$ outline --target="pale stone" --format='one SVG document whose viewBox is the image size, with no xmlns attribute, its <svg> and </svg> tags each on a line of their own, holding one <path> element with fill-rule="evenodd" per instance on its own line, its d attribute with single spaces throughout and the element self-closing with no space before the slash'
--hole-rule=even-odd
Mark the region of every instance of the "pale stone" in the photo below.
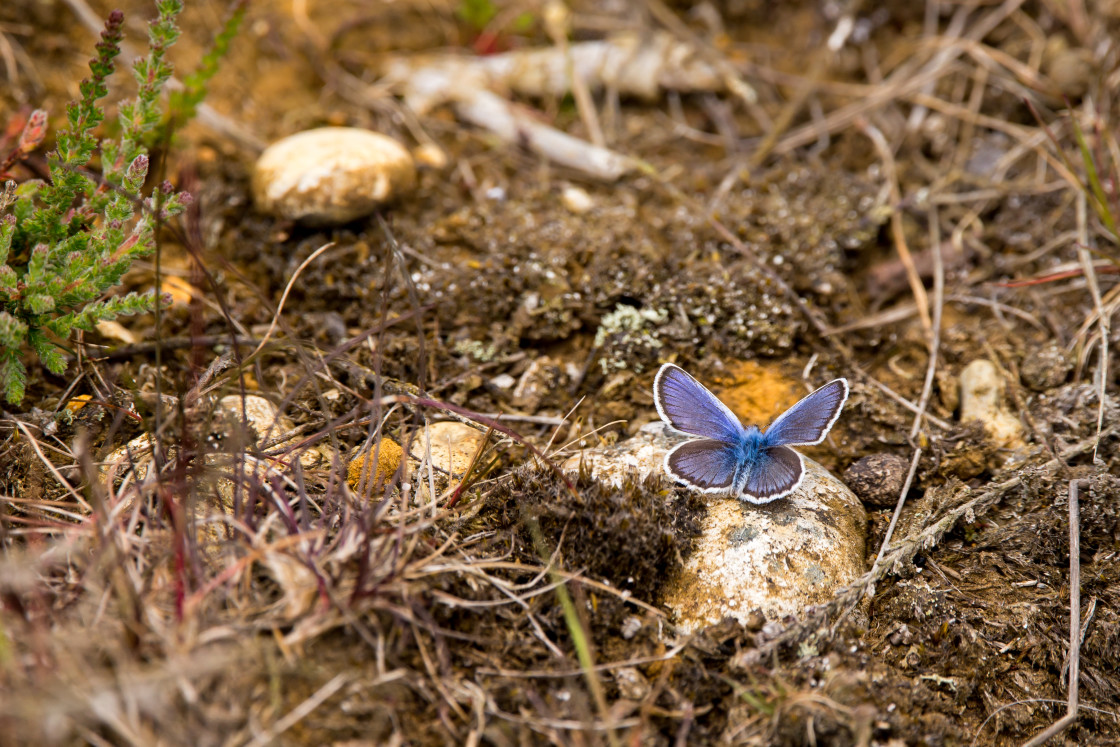
<svg viewBox="0 0 1120 747">
<path fill-rule="evenodd" d="M 746 625 L 755 610 L 772 620 L 799 613 L 807 607 L 828 602 L 838 588 L 847 585 L 864 573 L 866 513 L 860 500 L 845 485 L 814 461 L 805 457 L 806 478 L 793 494 L 761 506 L 730 498 L 717 497 L 710 501 L 696 549 L 686 560 L 683 570 L 669 583 L 664 602 L 676 615 L 679 627 L 689 631 L 717 623 L 729 616 Z"/>
<path fill-rule="evenodd" d="M 584 463 L 596 480 L 614 487 L 620 487 L 627 479 L 640 481 L 653 474 L 663 475 L 664 458 L 668 450 L 678 442 L 660 420 L 643 426 L 635 436 L 611 446 L 586 449 L 567 459 L 561 466 L 562 470 L 571 474 L 576 474 Z"/>
<path fill-rule="evenodd" d="M 133 333 L 118 322 L 114 320 L 103 320 L 96 324 L 97 331 L 103 336 L 114 339 L 126 344 L 133 344 L 137 342 L 137 338 Z"/>
<path fill-rule="evenodd" d="M 987 433 L 998 446 L 1016 451 L 1024 448 L 1023 427 L 1019 420 L 1006 409 L 1003 382 L 995 365 L 988 360 L 978 359 L 969 364 L 960 374 L 960 419 L 962 423 L 977 421 L 982 423 Z"/>
<path fill-rule="evenodd" d="M 686 558 L 684 568 L 668 582 L 663 602 L 675 615 L 679 629 L 689 632 L 730 617 L 745 625 L 759 612 L 771 621 L 829 600 L 837 589 L 853 581 L 864 572 L 866 514 L 860 499 L 839 480 L 814 461 L 805 458 L 806 478 L 793 494 L 760 506 L 722 495 L 706 496 L 708 508 L 694 552 Z M 640 480 L 651 474 L 664 474 L 665 453 L 683 439 L 659 421 L 643 426 L 635 437 L 614 446 L 586 450 L 564 462 L 563 469 L 574 473 L 583 463 L 599 481 L 616 486 L 628 479 Z"/>
<path fill-rule="evenodd" d="M 278 141 L 264 151 L 255 165 L 252 182 L 254 200 L 261 210 L 291 220 L 311 225 L 325 226 L 342 224 L 370 214 L 380 206 L 412 188 L 416 180 L 415 164 L 409 152 L 394 140 L 381 134 L 356 128 L 328 127 L 298 133 Z"/>
<path fill-rule="evenodd" d="M 291 422 L 280 414 L 278 408 L 269 400 L 263 396 L 251 394 L 245 395 L 244 400 L 238 394 L 223 396 L 219 401 L 219 408 L 240 421 L 243 414 L 246 421 L 253 429 L 258 439 L 271 439 L 293 428 Z M 241 408 L 244 401 L 244 409 Z"/>
<path fill-rule="evenodd" d="M 622 667 L 614 671 L 614 679 L 619 689 L 619 693 L 622 698 L 634 701 L 643 701 L 651 691 L 651 685 L 646 677 L 635 667 Z"/>
<path fill-rule="evenodd" d="M 430 437 L 430 453 L 433 466 L 439 471 L 455 476 L 462 476 L 471 464 L 485 437 L 485 433 L 463 423 L 455 421 L 443 421 L 431 424 L 425 429 L 420 429 L 413 437 L 410 448 L 410 456 L 421 461 L 425 460 L 429 442 L 425 439 Z"/>
<path fill-rule="evenodd" d="M 413 151 L 413 155 L 417 163 L 423 166 L 438 170 L 442 170 L 448 166 L 450 160 L 447 154 L 444 150 L 434 143 L 427 143 L 419 146 Z"/>
<path fill-rule="evenodd" d="M 244 398 L 244 409 L 242 409 L 242 396 L 234 394 L 220 398 L 218 405 L 218 412 L 223 415 L 227 422 L 239 423 L 244 422 L 252 429 L 252 437 L 259 447 L 267 445 L 270 452 L 283 447 L 295 444 L 296 440 L 291 440 L 281 443 L 271 443 L 278 437 L 293 430 L 295 426 L 290 419 L 283 415 L 271 401 L 260 395 L 246 394 Z M 306 448 L 299 451 L 299 461 L 304 468 L 310 468 L 319 464 L 323 457 L 319 448 Z"/>
<path fill-rule="evenodd" d="M 565 208 L 574 214 L 581 215 L 587 212 L 593 208 L 595 204 L 594 200 L 589 193 L 579 187 L 567 186 L 561 191 L 561 201 Z"/>
</svg>

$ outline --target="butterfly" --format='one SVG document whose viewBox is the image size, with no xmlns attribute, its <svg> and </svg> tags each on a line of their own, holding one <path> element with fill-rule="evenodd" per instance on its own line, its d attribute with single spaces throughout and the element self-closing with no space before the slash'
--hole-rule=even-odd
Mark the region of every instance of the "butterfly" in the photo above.
<svg viewBox="0 0 1120 747">
<path fill-rule="evenodd" d="M 670 428 L 696 438 L 680 443 L 665 456 L 665 469 L 673 478 L 705 493 L 725 493 L 756 504 L 764 504 L 788 495 L 799 487 L 805 475 L 803 457 L 789 446 L 820 444 L 838 418 L 849 393 L 848 381 L 842 377 L 831 381 L 802 399 L 774 420 L 764 432 L 754 425 L 745 428 L 728 407 L 692 376 L 674 364 L 664 364 L 657 373 L 653 388 L 655 405 L 661 418 Z"/>
</svg>

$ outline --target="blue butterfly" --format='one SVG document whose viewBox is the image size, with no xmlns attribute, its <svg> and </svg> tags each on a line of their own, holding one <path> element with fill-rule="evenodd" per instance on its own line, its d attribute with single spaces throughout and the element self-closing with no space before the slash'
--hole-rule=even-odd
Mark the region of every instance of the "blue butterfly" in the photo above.
<svg viewBox="0 0 1120 747">
<path fill-rule="evenodd" d="M 676 365 L 664 364 L 654 379 L 654 400 L 660 417 L 672 429 L 697 438 L 681 443 L 668 453 L 665 460 L 665 470 L 676 479 L 705 493 L 725 493 L 756 504 L 763 504 L 788 495 L 799 487 L 804 477 L 804 460 L 790 445 L 813 445 L 821 443 L 838 418 L 849 392 L 847 380 L 842 378 L 833 380 L 805 397 L 781 415 L 763 432 L 756 426 L 744 427 L 730 409 L 694 378 Z"/>
</svg>

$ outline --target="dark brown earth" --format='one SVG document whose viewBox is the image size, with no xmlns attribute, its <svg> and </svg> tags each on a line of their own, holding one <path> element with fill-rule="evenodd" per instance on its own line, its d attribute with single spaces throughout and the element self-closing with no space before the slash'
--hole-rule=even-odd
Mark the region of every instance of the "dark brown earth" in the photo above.
<svg viewBox="0 0 1120 747">
<path fill-rule="evenodd" d="M 374 84 L 385 60 L 418 53 L 551 45 L 538 3 L 506 4 L 483 33 L 464 18 L 483 3 L 254 2 L 207 103 L 263 142 L 323 124 L 372 128 L 414 148 L 429 137 L 449 156 L 446 168 L 421 168 L 419 188 L 376 217 L 326 231 L 298 227 L 254 211 L 249 192 L 254 149 L 195 121 L 158 158 L 163 174 L 195 197 L 195 209 L 162 233 L 158 283 L 175 299 L 160 318 L 121 319 L 137 342 L 90 334 L 64 378 L 34 367 L 25 402 L 0 425 L 0 743 L 324 744 L 1019 744 L 1064 714 L 1069 653 L 1069 480 L 1088 479 L 1080 494 L 1081 716 L 1055 743 L 1103 745 L 1120 743 L 1120 421 L 1115 354 L 1102 350 L 1094 287 L 1107 319 L 1118 308 L 1117 239 L 1106 226 L 1116 198 L 1120 10 L 1115 3 L 882 3 L 856 12 L 857 35 L 835 55 L 825 50 L 839 4 L 572 4 L 573 41 L 663 26 L 666 12 L 759 91 L 751 108 L 727 92 L 619 100 L 608 145 L 650 167 L 606 185 L 460 123 L 447 107 L 418 118 Z M 922 456 L 893 541 L 906 541 L 976 496 L 992 493 L 874 583 L 860 612 L 833 609 L 766 627 L 725 622 L 687 639 L 657 607 L 661 582 L 689 551 L 703 501 L 659 480 L 615 490 L 526 466 L 529 443 L 559 462 L 563 445 L 623 438 L 654 418 L 652 375 L 663 361 L 675 361 L 710 383 L 741 417 L 762 424 L 817 382 L 847 375 L 854 392 L 830 439 L 809 453 L 838 474 L 867 455 Z M 516 438 L 496 438 L 450 509 L 409 510 L 397 490 L 363 498 L 344 491 L 345 461 L 386 414 L 385 434 L 404 442 L 422 414 L 505 413 Z M 56 132 L 92 52 L 94 36 L 60 0 L 17 0 L 0 5 L 0 127 L 44 107 Z M 213 402 L 186 395 L 237 334 L 245 357 L 265 334 L 290 281 L 279 330 L 261 356 L 218 372 L 221 393 L 253 390 L 280 404 L 304 437 L 332 457 L 268 491 L 253 483 L 222 503 L 217 478 L 235 473 L 202 452 L 257 453 L 251 441 L 212 423 Z M 1017 454 L 959 418 L 958 374 L 977 358 L 996 364 L 1026 443 Z M 89 465 L 154 426 L 156 384 L 177 403 L 160 413 L 169 466 L 162 484 L 133 499 Z M 223 1 L 189 2 L 173 61 L 189 71 L 229 10 Z M 562 131 L 588 137 L 577 103 L 570 98 L 521 102 Z M 877 384 L 919 404 L 933 346 L 937 353 L 925 418 L 912 438 L 914 415 Z M 869 565 L 884 539 L 894 502 L 869 509 Z M 140 48 L 150 3 L 126 1 L 127 38 Z M 1077 209 L 1088 183 L 1085 154 L 1100 174 L 1103 212 Z M 230 521 L 210 531 L 183 521 L 201 506 L 221 506 Z M 158 279 L 154 259 L 126 276 L 128 290 L 150 289 Z M 588 192 L 594 207 L 575 215 L 561 198 L 572 185 Z M 528 375 L 538 394 L 516 397 L 495 379 Z M 51 140 L 16 175 L 42 177 Z M 914 305 L 941 311 L 937 346 Z M 999 10 L 1010 12 L 979 40 L 964 38 Z M 924 295 L 917 299 L 902 256 L 911 253 Z M 380 396 L 412 392 L 425 401 L 392 406 Z M 1099 432 L 1099 445 L 1044 465 Z M 291 282 L 298 266 L 328 241 L 335 244 Z M 1079 150 L 1071 115 L 1089 139 Z M 1078 247 L 1095 263 L 1087 279 Z M 118 72 L 114 98 L 129 92 Z M 135 407 L 142 421 L 113 415 Z M 67 408 L 82 393 L 96 403 Z"/>
</svg>

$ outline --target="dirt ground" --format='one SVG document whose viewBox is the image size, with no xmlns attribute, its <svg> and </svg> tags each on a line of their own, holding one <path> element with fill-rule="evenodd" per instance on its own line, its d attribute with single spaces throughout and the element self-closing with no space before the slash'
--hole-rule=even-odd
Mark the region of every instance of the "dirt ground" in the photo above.
<svg viewBox="0 0 1120 747">
<path fill-rule="evenodd" d="M 1117 366 L 1120 247 L 1110 216 L 1119 214 L 1120 6 L 1114 2 L 799 3 L 571 3 L 570 42 L 659 30 L 692 44 L 758 94 L 659 90 L 645 99 L 590 91 L 607 146 L 643 164 L 615 181 L 596 180 L 463 122 L 448 105 L 417 116 L 379 77 L 388 61 L 458 51 L 484 55 L 555 44 L 546 23 L 558 7 L 534 2 L 254 2 L 206 101 L 243 138 L 199 119 L 154 159 L 163 175 L 195 197 L 190 212 L 162 232 L 160 253 L 125 277 L 129 291 L 160 286 L 172 299 L 160 316 L 121 319 L 125 332 L 84 335 L 65 377 L 32 366 L 27 398 L 0 421 L 0 742 L 14 744 L 538 744 L 1019 745 L 1066 713 L 1070 612 L 1069 483 L 1080 479 L 1080 716 L 1053 744 L 1120 744 L 1120 370 Z M 707 499 L 658 479 L 610 490 L 583 475 L 569 485 L 529 450 L 558 463 L 582 444 L 612 443 L 654 419 L 652 374 L 671 360 L 708 382 L 743 419 L 763 424 L 815 384 L 846 375 L 853 393 L 829 440 L 806 452 L 839 475 L 865 456 L 920 456 L 888 562 L 826 607 L 763 626 L 727 622 L 686 637 L 659 606 L 660 584 L 687 556 Z M 375 216 L 332 229 L 305 228 L 258 212 L 250 200 L 254 145 L 323 124 L 373 128 L 412 148 L 437 144 L 447 161 L 421 166 L 417 188 Z M 16 0 L 0 4 L 0 152 L 32 108 L 46 109 L 57 132 L 96 42 L 70 0 Z M 501 414 L 511 434 L 496 432 L 468 478 L 435 485 L 441 503 L 417 503 L 420 485 L 347 488 L 346 460 L 382 435 L 406 443 L 423 419 Z M 257 392 L 280 406 L 299 444 L 321 458 L 265 477 L 245 465 L 294 461 L 292 440 L 265 445 L 214 414 L 218 395 Z M 960 372 L 977 359 L 995 364 L 1019 438 L 1003 441 L 960 417 Z M 172 60 L 189 72 L 230 10 L 228 2 L 188 1 Z M 97 469 L 111 452 L 146 432 L 158 435 L 161 478 L 144 484 Z M 588 140 L 587 104 L 574 95 L 533 99 L 505 91 L 538 121 Z M 151 2 L 88 3 L 97 17 L 123 6 L 128 41 L 141 50 Z M 868 568 L 874 565 L 898 496 L 868 508 Z M 15 172 L 19 180 L 44 177 L 52 137 Z M 111 99 L 129 95 L 128 75 L 118 70 Z M 571 190 L 582 190 L 591 207 L 574 211 Z M 852 34 L 830 50 L 849 13 Z"/>
</svg>

